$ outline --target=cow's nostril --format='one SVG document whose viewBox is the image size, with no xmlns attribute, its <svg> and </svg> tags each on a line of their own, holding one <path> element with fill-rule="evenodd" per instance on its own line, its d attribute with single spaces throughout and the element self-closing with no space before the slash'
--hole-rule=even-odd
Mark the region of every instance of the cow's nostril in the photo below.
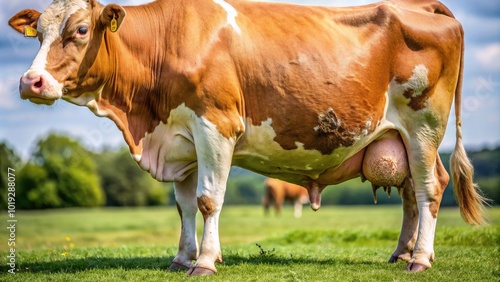
<svg viewBox="0 0 500 282">
<path fill-rule="evenodd" d="M 41 88 L 43 84 L 42 80 L 40 77 L 39 81 L 34 84 L 35 87 L 37 88 Z"/>
</svg>

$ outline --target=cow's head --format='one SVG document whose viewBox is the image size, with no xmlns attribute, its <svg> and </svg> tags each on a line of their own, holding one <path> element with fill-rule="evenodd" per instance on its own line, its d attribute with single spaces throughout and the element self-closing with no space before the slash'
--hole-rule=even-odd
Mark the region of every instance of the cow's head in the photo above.
<svg viewBox="0 0 500 282">
<path fill-rule="evenodd" d="M 116 31 L 121 24 L 125 16 L 124 8 L 116 4 L 110 4 L 105 7 L 93 0 L 53 0 L 52 4 L 42 13 L 31 9 L 20 11 L 9 20 L 9 24 L 17 31 L 28 36 L 37 37 L 41 44 L 40 49 L 28 71 L 20 79 L 20 94 L 22 99 L 28 99 L 33 103 L 50 105 L 60 98 L 80 104 L 77 98 L 83 94 L 95 92 L 101 78 L 93 76 L 89 71 L 94 64 L 102 41 L 103 35 L 108 28 L 112 31 Z"/>
</svg>

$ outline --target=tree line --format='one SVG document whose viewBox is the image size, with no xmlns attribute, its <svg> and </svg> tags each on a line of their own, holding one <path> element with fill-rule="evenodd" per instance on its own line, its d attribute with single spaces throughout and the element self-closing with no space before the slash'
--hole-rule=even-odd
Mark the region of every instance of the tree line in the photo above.
<svg viewBox="0 0 500 282">
<path fill-rule="evenodd" d="M 130 156 L 128 149 L 105 149 L 99 152 L 89 151 L 77 140 L 67 136 L 53 133 L 37 141 L 28 160 L 24 163 L 8 144 L 0 142 L 0 208 L 7 208 L 7 167 L 16 168 L 16 209 L 40 209 L 74 207 L 175 205 L 174 193 L 171 183 L 161 183 L 153 179 L 148 173 L 141 170 Z M 476 180 L 485 195 L 492 200 L 492 204 L 500 204 L 500 147 L 468 152 L 474 164 Z M 261 204 L 264 188 L 265 177 L 236 167 L 231 170 L 224 202 L 229 205 L 236 205 L 240 204 L 255 205 Z M 370 183 L 355 179 L 338 185 L 327 187 L 322 194 L 322 205 L 366 205 L 374 202 Z M 377 193 L 378 204 L 400 204 L 401 200 L 395 188 L 388 198 L 382 188 Z M 452 206 L 456 205 L 451 182 L 443 197 L 442 206 Z M 449 153 L 442 153 L 441 157 L 445 166 L 449 168 Z"/>
<path fill-rule="evenodd" d="M 16 209 L 40 209 L 74 207 L 125 206 L 163 205 L 168 203 L 168 198 L 169 185 L 155 181 L 134 162 L 125 148 L 117 150 L 106 149 L 101 152 L 93 152 L 88 150 L 78 141 L 67 136 L 58 134 L 51 134 L 37 142 L 28 161 L 23 163 L 13 150 L 5 143 L 0 144 L 1 173 L 0 173 L 2 189 L 1 198 L 1 208 L 5 207 L 6 201 L 4 174 L 9 166 L 16 169 Z"/>
</svg>

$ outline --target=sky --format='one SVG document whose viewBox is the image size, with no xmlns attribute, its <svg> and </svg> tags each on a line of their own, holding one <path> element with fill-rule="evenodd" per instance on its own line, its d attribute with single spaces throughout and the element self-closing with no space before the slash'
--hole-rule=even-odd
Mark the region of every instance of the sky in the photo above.
<svg viewBox="0 0 500 282">
<path fill-rule="evenodd" d="M 0 11 L 0 141 L 6 141 L 23 159 L 27 159 L 32 150 L 36 141 L 51 132 L 66 133 L 79 140 L 90 150 L 101 150 L 103 146 L 116 147 L 125 145 L 121 133 L 109 119 L 97 117 L 85 107 L 80 107 L 61 100 L 50 106 L 36 105 L 26 100 L 21 100 L 18 93 L 19 78 L 29 67 L 39 48 L 38 40 L 25 38 L 9 27 L 7 23 L 11 16 L 23 9 L 30 8 L 42 11 L 48 7 L 52 0 L 25 0 L 21 1 L 3 1 Z M 500 146 L 500 0 L 443 0 L 463 26 L 465 31 L 465 62 L 462 113 L 464 144 L 467 148 L 475 149 Z M 315 5 L 341 6 L 367 4 L 375 1 L 357 0 L 346 1 L 342 0 L 274 0 L 278 2 L 286 2 Z M 448 129 L 440 148 L 441 151 L 452 151 L 455 141 L 455 118 L 452 110 L 448 125 Z M 133 5 L 151 2 L 146 0 L 100 0 L 104 4 L 115 2 L 124 5 Z"/>
</svg>

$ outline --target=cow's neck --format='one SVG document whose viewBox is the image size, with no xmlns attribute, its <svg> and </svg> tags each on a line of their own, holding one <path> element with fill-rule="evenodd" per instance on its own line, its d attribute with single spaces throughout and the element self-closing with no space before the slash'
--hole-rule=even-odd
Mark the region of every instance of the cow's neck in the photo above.
<svg viewBox="0 0 500 282">
<path fill-rule="evenodd" d="M 214 44 L 214 37 L 223 25 L 219 20 L 208 21 L 217 13 L 224 24 L 227 12 L 216 4 L 209 2 L 171 0 L 166 10 L 164 3 L 160 7 L 159 1 L 140 6 L 126 7 L 127 16 L 117 33 L 106 31 L 99 52 L 99 61 L 104 63 L 93 67 L 94 72 L 99 73 L 106 69 L 104 85 L 98 105 L 107 109 L 110 117 L 119 126 L 132 153 L 139 153 L 142 148 L 140 142 L 147 132 L 152 132 L 159 123 L 166 123 L 171 110 L 184 103 L 191 109 L 200 109 L 199 105 L 188 104 L 198 100 L 188 98 L 196 96 L 197 83 L 200 75 L 199 71 L 203 68 L 203 60 L 207 49 Z"/>
<path fill-rule="evenodd" d="M 145 13 L 144 6 L 137 7 L 127 7 L 127 16 L 119 32 L 113 33 L 107 31 L 104 35 L 99 53 L 99 61 L 106 63 L 95 65 L 94 72 L 100 72 L 105 71 L 104 85 L 98 102 L 99 109 L 104 109 L 105 114 L 115 122 L 124 135 L 125 139 L 131 150 L 132 154 L 139 153 L 142 148 L 141 140 L 147 132 L 152 132 L 160 122 L 166 123 L 169 113 L 173 105 L 171 99 L 172 85 L 165 82 L 175 75 L 166 58 L 167 54 L 166 37 L 158 23 L 152 22 L 162 17 L 154 17 L 150 14 L 158 11 L 152 10 L 147 10 L 148 16 L 140 14 Z M 163 14 L 163 20 L 168 21 Z"/>
</svg>

